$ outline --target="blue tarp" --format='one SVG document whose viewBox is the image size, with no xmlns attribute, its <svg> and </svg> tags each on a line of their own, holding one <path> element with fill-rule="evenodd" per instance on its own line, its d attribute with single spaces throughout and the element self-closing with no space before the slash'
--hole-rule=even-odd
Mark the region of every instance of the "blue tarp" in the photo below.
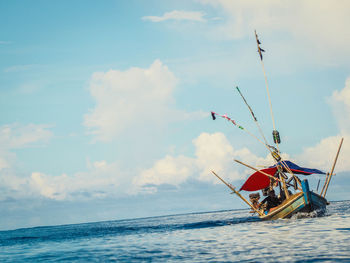
<svg viewBox="0 0 350 263">
<path fill-rule="evenodd" d="M 284 161 L 284 162 L 290 169 L 293 173 L 298 174 L 308 175 L 313 174 L 326 174 L 326 173 L 317 169 L 313 169 L 302 167 L 299 166 L 290 161 L 286 160 L 288 161 Z M 280 161 L 279 163 L 278 161 L 278 165 L 281 165 L 283 168 L 283 166 Z M 276 165 L 270 167 L 276 167 L 277 163 Z M 286 170 L 284 167 L 284 171 L 287 172 Z"/>
</svg>

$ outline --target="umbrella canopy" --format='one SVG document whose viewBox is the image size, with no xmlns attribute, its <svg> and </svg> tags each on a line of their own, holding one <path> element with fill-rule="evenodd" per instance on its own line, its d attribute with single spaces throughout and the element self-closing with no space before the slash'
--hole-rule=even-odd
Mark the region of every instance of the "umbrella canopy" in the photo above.
<svg viewBox="0 0 350 263">
<path fill-rule="evenodd" d="M 284 162 L 289 168 L 293 173 L 298 174 L 308 175 L 313 174 L 326 174 L 326 173 L 317 169 L 316 169 L 301 167 L 292 162 L 287 160 L 288 161 L 284 161 Z M 276 167 L 276 165 L 279 165 L 283 167 L 284 171 L 284 172 L 288 172 L 279 161 L 277 164 L 270 167 L 271 168 Z"/>
<path fill-rule="evenodd" d="M 270 182 L 270 178 L 259 171 L 261 171 L 273 176 L 276 174 L 277 170 L 277 165 L 279 165 L 283 167 L 284 171 L 285 172 L 289 172 L 282 166 L 281 162 L 280 162 L 270 167 L 260 170 L 252 174 L 241 187 L 240 190 L 251 191 L 255 191 L 263 189 L 269 186 Z M 317 169 L 313 169 L 309 168 L 301 167 L 297 165 L 290 161 L 284 161 L 284 164 L 288 166 L 291 171 L 296 174 L 310 175 L 311 174 L 325 174 L 325 173 Z"/>
<path fill-rule="evenodd" d="M 272 176 L 276 173 L 277 169 L 276 167 L 269 167 L 271 168 L 266 168 L 252 174 L 241 187 L 240 190 L 251 191 L 255 191 L 263 189 L 269 186 L 270 182 L 270 178 L 262 173 L 260 171 L 264 172 Z"/>
</svg>

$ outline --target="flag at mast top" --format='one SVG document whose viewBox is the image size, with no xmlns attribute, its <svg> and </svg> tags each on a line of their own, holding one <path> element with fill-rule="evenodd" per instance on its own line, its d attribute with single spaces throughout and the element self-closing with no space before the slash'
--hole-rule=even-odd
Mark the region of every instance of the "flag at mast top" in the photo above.
<svg viewBox="0 0 350 263">
<path fill-rule="evenodd" d="M 260 47 L 261 42 L 259 41 L 258 36 L 256 32 L 256 29 L 255 31 L 255 35 L 257 43 L 258 52 L 260 56 L 261 60 L 263 60 L 262 52 L 265 52 L 265 50 Z"/>
<path fill-rule="evenodd" d="M 268 83 L 266 74 L 264 66 L 262 52 L 265 52 L 265 50 L 260 47 L 261 42 L 259 41 L 258 36 L 255 29 L 255 35 L 257 43 L 258 51 L 261 61 L 261 63 L 264 75 L 266 87 L 267 94 L 269 103 L 270 111 L 271 116 L 273 125 L 273 140 L 277 147 L 278 152 L 279 150 L 278 144 L 279 145 L 281 141 L 280 142 L 279 132 L 276 130 L 274 117 L 272 109 L 272 105 L 270 95 Z"/>
</svg>

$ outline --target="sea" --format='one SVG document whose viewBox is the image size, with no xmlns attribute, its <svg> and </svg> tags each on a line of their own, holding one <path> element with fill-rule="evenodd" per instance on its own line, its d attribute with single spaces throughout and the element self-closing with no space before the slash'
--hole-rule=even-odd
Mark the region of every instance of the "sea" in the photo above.
<svg viewBox="0 0 350 263">
<path fill-rule="evenodd" d="M 350 262 L 350 201 L 337 201 L 330 204 L 325 215 L 321 216 L 314 214 L 303 214 L 290 219 L 282 219 L 271 221 L 262 221 L 247 210 L 236 210 L 186 214 L 134 219 L 77 224 L 28 228 L 6 231 L 0 231 L 0 262 Z"/>
</svg>

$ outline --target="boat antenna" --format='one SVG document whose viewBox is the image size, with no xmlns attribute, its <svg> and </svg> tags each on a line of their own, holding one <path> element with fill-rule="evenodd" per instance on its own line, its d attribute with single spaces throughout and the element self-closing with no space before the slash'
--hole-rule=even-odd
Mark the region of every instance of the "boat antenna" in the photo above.
<svg viewBox="0 0 350 263">
<path fill-rule="evenodd" d="M 265 52 L 265 50 L 260 47 L 261 42 L 259 41 L 258 36 L 255 29 L 255 34 L 257 45 L 258 51 L 260 58 L 261 63 L 264 75 L 267 93 L 269 102 L 270 112 L 272 120 L 273 126 L 273 138 L 279 152 L 279 148 L 278 146 L 280 142 L 280 139 L 279 132 L 276 130 L 274 117 L 270 95 L 268 83 L 265 69 L 263 61 L 263 57 L 262 52 Z"/>
</svg>

